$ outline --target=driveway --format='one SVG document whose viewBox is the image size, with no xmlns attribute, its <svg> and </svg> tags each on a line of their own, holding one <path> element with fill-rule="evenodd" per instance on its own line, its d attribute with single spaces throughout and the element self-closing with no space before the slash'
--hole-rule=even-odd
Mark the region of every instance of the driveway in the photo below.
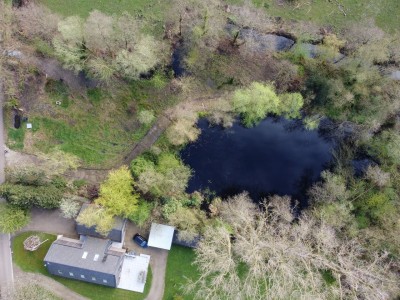
<svg viewBox="0 0 400 300">
<path fill-rule="evenodd" d="M 76 232 L 75 227 L 75 221 L 72 219 L 66 219 L 60 216 L 60 209 L 49 210 L 37 208 L 31 208 L 31 219 L 28 225 L 23 228 L 20 232 L 32 231 L 36 231 L 50 233 L 58 235 L 61 234 L 68 237 L 73 238 L 80 238 Z"/>
<path fill-rule="evenodd" d="M 144 231 L 140 229 L 132 223 L 128 221 L 126 229 L 125 239 L 124 243 L 124 247 L 129 249 L 129 251 L 134 251 L 138 254 L 142 253 L 147 254 L 151 256 L 150 260 L 150 264 L 152 272 L 152 284 L 148 295 L 146 300 L 159 300 L 163 299 L 164 290 L 165 284 L 165 277 L 168 252 L 167 250 L 159 249 L 150 247 L 146 249 L 142 248 L 132 241 L 132 238 L 135 233 L 139 233 L 143 236 L 147 238 L 149 236 Z"/>
</svg>

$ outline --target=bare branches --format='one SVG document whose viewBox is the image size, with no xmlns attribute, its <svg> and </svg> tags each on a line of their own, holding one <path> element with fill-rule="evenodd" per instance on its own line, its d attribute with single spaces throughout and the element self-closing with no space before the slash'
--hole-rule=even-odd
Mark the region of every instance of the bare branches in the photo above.
<svg viewBox="0 0 400 300">
<path fill-rule="evenodd" d="M 198 299 L 216 299 L 220 298 L 237 299 L 323 299 L 348 298 L 389 299 L 398 291 L 394 275 L 389 271 L 388 253 L 376 253 L 369 257 L 358 240 L 354 239 L 344 240 L 338 237 L 336 231 L 322 220 L 306 213 L 296 221 L 293 220 L 289 197 L 273 197 L 261 212 L 246 194 L 240 194 L 221 204 L 221 225 L 215 228 L 208 228 L 198 248 L 196 262 L 202 275 L 199 280 L 191 285 L 199 287 Z M 327 281 L 326 276 L 330 277 L 331 283 Z"/>
</svg>

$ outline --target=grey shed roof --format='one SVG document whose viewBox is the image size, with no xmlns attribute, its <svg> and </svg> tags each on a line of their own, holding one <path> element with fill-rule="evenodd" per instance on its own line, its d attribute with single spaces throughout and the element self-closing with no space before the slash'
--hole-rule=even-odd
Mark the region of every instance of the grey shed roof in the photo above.
<svg viewBox="0 0 400 300">
<path fill-rule="evenodd" d="M 82 236 L 80 241 L 62 237 L 53 242 L 48 251 L 44 259 L 45 262 L 62 264 L 68 266 L 105 273 L 110 274 L 117 274 L 121 261 L 124 257 L 124 252 L 120 249 L 111 248 L 111 242 L 107 240 L 90 237 L 84 237 Z M 103 260 L 106 254 L 106 259 L 104 262 Z"/>
<path fill-rule="evenodd" d="M 118 242 L 122 242 L 123 232 L 125 229 L 126 219 L 123 219 L 119 217 L 114 217 L 114 225 L 112 229 L 106 237 L 114 241 Z M 76 223 L 76 230 L 78 234 L 82 235 L 86 235 L 96 237 L 104 237 L 98 233 L 97 234 L 96 228 L 95 226 L 89 227 L 86 226 L 78 223 Z M 90 206 L 90 204 L 83 204 L 79 213 L 79 214 L 83 212 L 84 210 Z"/>
</svg>

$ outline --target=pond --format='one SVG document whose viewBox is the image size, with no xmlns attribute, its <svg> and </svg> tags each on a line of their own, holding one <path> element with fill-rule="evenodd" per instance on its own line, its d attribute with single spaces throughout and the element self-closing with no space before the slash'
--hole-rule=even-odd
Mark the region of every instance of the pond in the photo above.
<svg viewBox="0 0 400 300">
<path fill-rule="evenodd" d="M 332 160 L 332 150 L 335 142 L 325 137 L 318 131 L 307 131 L 299 120 L 289 120 L 282 118 L 267 118 L 255 127 L 251 128 L 245 128 L 237 121 L 230 129 L 224 129 L 219 126 L 209 126 L 208 120 L 202 119 L 197 123 L 202 132 L 198 140 L 181 151 L 182 160 L 193 169 L 194 173 L 189 182 L 187 192 L 192 192 L 196 190 L 209 190 L 224 198 L 247 190 L 254 201 L 258 201 L 271 194 L 290 195 L 299 200 L 301 208 L 307 205 L 306 190 L 315 182 L 319 180 L 321 171 L 329 167 Z"/>
</svg>

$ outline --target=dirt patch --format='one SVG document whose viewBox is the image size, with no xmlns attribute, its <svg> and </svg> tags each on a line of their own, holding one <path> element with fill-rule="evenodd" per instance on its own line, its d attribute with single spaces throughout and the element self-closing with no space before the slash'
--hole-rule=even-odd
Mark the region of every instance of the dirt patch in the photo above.
<svg viewBox="0 0 400 300">
<path fill-rule="evenodd" d="M 51 292 L 62 299 L 75 300 L 86 300 L 88 299 L 69 289 L 60 283 L 48 277 L 38 273 L 27 273 L 22 271 L 21 269 L 14 265 L 14 275 L 16 282 L 26 283 L 27 282 L 38 285 Z"/>
</svg>

